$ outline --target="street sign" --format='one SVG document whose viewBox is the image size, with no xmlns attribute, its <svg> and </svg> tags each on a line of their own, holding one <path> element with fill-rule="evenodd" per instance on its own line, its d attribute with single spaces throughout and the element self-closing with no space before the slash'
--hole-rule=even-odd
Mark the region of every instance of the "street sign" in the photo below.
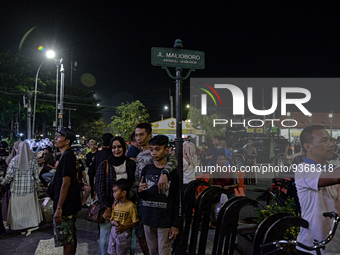
<svg viewBox="0 0 340 255">
<path fill-rule="evenodd" d="M 198 51 L 182 49 L 170 48 L 153 47 L 151 54 L 151 61 L 152 65 L 156 66 L 169 67 L 178 67 L 190 69 L 205 69 L 205 55 L 203 51 Z"/>
</svg>

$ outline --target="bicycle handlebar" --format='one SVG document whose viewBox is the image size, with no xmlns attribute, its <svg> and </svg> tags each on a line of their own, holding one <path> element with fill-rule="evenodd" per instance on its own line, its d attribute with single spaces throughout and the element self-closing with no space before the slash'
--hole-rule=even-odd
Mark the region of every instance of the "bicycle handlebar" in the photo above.
<svg viewBox="0 0 340 255">
<path fill-rule="evenodd" d="M 338 214 L 334 212 L 326 212 L 322 214 L 325 217 L 329 217 L 331 220 L 333 217 L 333 221 L 331 230 L 328 236 L 323 240 L 319 242 L 316 240 L 314 240 L 314 245 L 312 246 L 308 246 L 298 242 L 295 240 L 282 240 L 274 241 L 269 243 L 261 244 L 259 249 L 263 250 L 264 248 L 265 247 L 274 245 L 278 248 L 282 247 L 279 245 L 284 244 L 286 244 L 295 245 L 310 251 L 319 249 L 324 248 L 326 244 L 330 242 L 333 238 L 335 234 L 340 218 Z"/>
</svg>

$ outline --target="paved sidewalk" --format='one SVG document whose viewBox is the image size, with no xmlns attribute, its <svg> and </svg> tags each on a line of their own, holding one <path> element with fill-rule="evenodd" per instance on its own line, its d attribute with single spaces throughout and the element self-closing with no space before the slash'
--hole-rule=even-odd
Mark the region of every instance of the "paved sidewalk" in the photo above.
<svg viewBox="0 0 340 255">
<path fill-rule="evenodd" d="M 25 236 L 16 231 L 10 231 L 0 236 L 0 255 L 12 255 L 16 254 L 25 255 L 33 255 L 62 254 L 62 248 L 55 248 L 54 245 L 52 224 L 41 224 L 39 230 L 35 231 L 29 236 Z M 98 254 L 98 233 L 97 224 L 87 221 L 84 219 L 87 209 L 82 209 L 79 214 L 78 219 L 77 217 L 78 243 L 77 254 L 82 255 L 86 255 L 88 254 L 93 255 Z M 245 194 L 249 197 L 257 200 L 264 205 L 266 204 L 266 192 L 270 191 L 271 183 L 271 179 L 259 179 L 257 185 L 248 185 Z M 210 230 L 207 245 L 207 254 L 210 254 L 212 247 L 215 230 Z M 241 217 L 256 217 L 256 214 L 249 209 L 241 210 Z M 137 240 L 136 254 L 142 254 Z"/>
</svg>

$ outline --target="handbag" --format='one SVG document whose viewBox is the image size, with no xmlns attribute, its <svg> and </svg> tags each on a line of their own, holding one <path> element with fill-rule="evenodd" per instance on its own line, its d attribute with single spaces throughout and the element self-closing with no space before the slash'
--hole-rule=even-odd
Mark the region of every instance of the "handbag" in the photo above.
<svg viewBox="0 0 340 255">
<path fill-rule="evenodd" d="M 104 223 L 105 221 L 104 217 L 103 216 L 105 210 L 104 209 L 100 209 L 100 205 L 98 201 L 96 201 L 92 200 L 90 207 L 89 207 L 85 217 L 86 220 L 91 221 L 97 223 Z M 95 197 L 95 193 L 93 198 L 94 199 Z"/>
<path fill-rule="evenodd" d="M 103 216 L 105 209 L 101 209 L 98 201 L 95 201 L 96 192 L 94 192 L 94 195 L 92 199 L 91 204 L 89 207 L 85 217 L 86 220 L 91 221 L 97 223 L 103 223 L 105 222 L 105 218 Z M 108 161 L 106 161 L 106 177 L 107 179 L 108 171 Z M 108 195 L 108 190 L 106 186 L 106 195 Z"/>
</svg>

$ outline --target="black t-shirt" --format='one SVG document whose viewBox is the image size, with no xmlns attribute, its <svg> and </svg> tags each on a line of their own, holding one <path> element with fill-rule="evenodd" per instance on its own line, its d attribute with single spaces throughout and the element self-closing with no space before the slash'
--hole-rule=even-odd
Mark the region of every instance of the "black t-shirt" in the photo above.
<svg viewBox="0 0 340 255">
<path fill-rule="evenodd" d="M 210 159 L 208 163 L 208 166 L 216 166 L 216 162 L 217 156 L 222 154 L 222 155 L 224 154 L 225 156 L 225 150 L 221 147 L 213 147 L 209 148 L 209 149 L 207 153 L 207 156 L 212 156 L 213 159 Z"/>
<path fill-rule="evenodd" d="M 95 164 L 93 164 L 93 162 L 94 158 L 98 151 L 97 151 L 94 153 L 92 153 L 91 151 L 87 154 L 86 155 L 86 163 L 89 168 L 88 171 L 88 175 L 92 175 L 95 176 L 96 174 L 96 170 L 97 170 L 95 166 Z"/>
<path fill-rule="evenodd" d="M 97 152 L 94 157 L 93 162 L 93 164 L 95 168 L 95 173 L 96 173 L 99 166 L 103 161 L 108 159 L 109 158 L 113 155 L 111 150 L 108 148 L 102 148 L 102 150 Z"/>
<path fill-rule="evenodd" d="M 47 164 L 51 166 L 54 166 L 54 157 L 52 153 L 50 152 L 49 152 L 45 154 L 44 161 L 45 161 L 44 164 L 44 169 L 48 171 L 49 171 L 53 168 L 47 166 Z"/>
<path fill-rule="evenodd" d="M 163 169 L 157 168 L 153 163 L 144 167 L 141 174 L 148 185 L 148 189 L 138 194 L 142 199 L 142 223 L 150 226 L 162 228 L 169 228 L 173 226 L 179 228 L 179 213 L 180 209 L 179 202 L 179 186 L 178 184 L 179 180 L 177 171 L 175 170 L 170 173 L 168 181 L 169 189 L 165 194 L 159 194 L 158 189 L 158 184 L 159 178 Z"/>
<path fill-rule="evenodd" d="M 81 184 L 83 181 L 83 177 L 82 172 L 85 171 L 85 167 L 82 160 L 81 159 L 77 159 L 76 166 L 77 166 L 78 176 L 78 180 Z"/>
<path fill-rule="evenodd" d="M 75 214 L 81 209 L 81 203 L 79 185 L 77 179 L 76 158 L 72 150 L 69 149 L 64 152 L 59 160 L 59 164 L 58 164 L 55 176 L 54 185 L 54 211 L 56 210 L 58 203 L 60 195 L 60 191 L 62 186 L 63 181 L 63 177 L 68 176 L 71 178 L 71 184 L 67 196 L 63 205 L 62 212 L 62 216 L 67 216 Z"/>
<path fill-rule="evenodd" d="M 127 157 L 130 158 L 137 158 L 137 156 L 140 152 L 140 151 L 137 147 L 132 144 L 129 148 L 127 153 Z"/>
</svg>

